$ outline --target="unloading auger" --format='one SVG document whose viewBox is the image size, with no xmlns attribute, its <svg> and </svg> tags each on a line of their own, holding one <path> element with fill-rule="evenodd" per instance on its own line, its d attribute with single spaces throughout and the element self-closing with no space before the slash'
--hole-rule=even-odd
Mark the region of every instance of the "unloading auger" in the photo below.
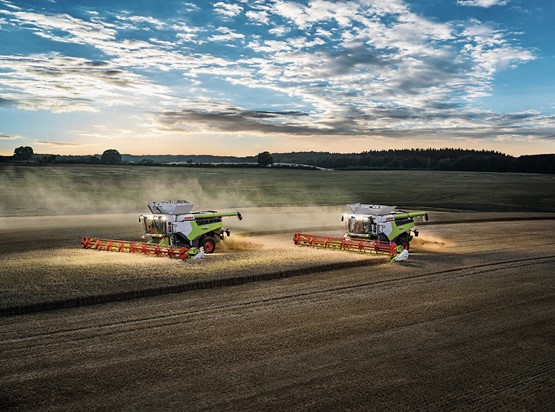
<svg viewBox="0 0 555 412">
<path fill-rule="evenodd" d="M 422 217 L 424 222 L 428 220 L 427 212 L 423 211 L 408 212 L 399 210 L 394 206 L 374 205 L 357 203 L 347 205 L 351 212 L 343 215 L 341 219 L 345 223 L 346 233 L 343 237 L 326 236 L 296 233 L 292 239 L 296 245 L 339 250 L 390 255 L 394 257 L 406 251 L 404 256 L 405 260 L 410 246 L 410 241 L 418 235 L 418 229 L 414 229 L 416 217 Z"/>
<path fill-rule="evenodd" d="M 192 211 L 193 204 L 186 201 L 164 201 L 162 202 L 151 202 L 147 205 L 152 214 L 141 215 L 138 220 L 143 224 L 144 233 L 142 237 L 147 241 L 139 242 L 89 237 L 83 237 L 81 243 L 83 248 L 118 252 L 139 253 L 156 256 L 165 256 L 185 260 L 198 254 L 202 248 L 204 253 L 214 253 L 218 240 L 223 240 L 226 236 L 230 236 L 230 230 L 223 228 L 222 218 L 235 216 L 242 220 L 241 212 Z"/>
</svg>

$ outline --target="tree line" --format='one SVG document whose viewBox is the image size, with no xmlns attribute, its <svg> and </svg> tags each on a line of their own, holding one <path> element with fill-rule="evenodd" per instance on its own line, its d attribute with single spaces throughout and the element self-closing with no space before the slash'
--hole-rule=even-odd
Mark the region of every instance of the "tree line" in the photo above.
<svg viewBox="0 0 555 412">
<path fill-rule="evenodd" d="M 29 146 L 20 146 L 15 149 L 14 153 L 11 157 L 5 156 L 0 156 L 0 163 L 21 163 L 36 164 L 61 163 L 111 164 L 123 164 L 122 155 L 117 150 L 113 149 L 105 150 L 101 156 L 94 155 L 84 156 L 74 156 L 76 161 L 67 161 L 67 157 L 51 154 L 35 154 L 33 148 Z M 70 159 L 73 156 L 69 156 Z"/>
<path fill-rule="evenodd" d="M 348 170 L 425 170 L 458 171 L 509 172 L 538 173 L 555 173 L 555 154 L 531 155 L 516 157 L 494 151 L 457 149 L 447 148 L 445 149 L 416 149 L 369 151 L 347 154 L 323 152 L 300 152 L 277 154 L 273 155 L 275 162 L 292 163 L 299 163 L 326 168 Z"/>
<path fill-rule="evenodd" d="M 31 147 L 23 146 L 15 149 L 13 156 L 0 157 L 0 162 L 61 163 L 100 164 L 164 165 L 171 163 L 179 166 L 202 167 L 214 166 L 245 167 L 287 167 L 287 165 L 300 165 L 341 170 L 428 170 L 451 171 L 508 172 L 555 174 L 555 154 L 529 155 L 515 157 L 495 151 L 457 149 L 453 148 L 437 149 L 377 150 L 356 153 L 304 152 L 278 153 L 273 154 L 265 151 L 255 156 L 238 157 L 205 155 L 123 155 L 114 149 L 108 149 L 100 155 L 78 156 L 45 155 L 35 154 Z"/>
</svg>

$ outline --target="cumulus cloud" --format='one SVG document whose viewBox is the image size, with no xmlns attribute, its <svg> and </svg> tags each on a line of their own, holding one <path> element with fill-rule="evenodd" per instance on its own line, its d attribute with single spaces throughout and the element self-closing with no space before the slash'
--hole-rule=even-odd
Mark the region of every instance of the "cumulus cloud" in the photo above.
<svg viewBox="0 0 555 412">
<path fill-rule="evenodd" d="M 198 5 L 194 3 L 190 2 L 184 2 L 182 6 L 185 11 L 188 12 L 194 12 L 199 10 L 200 9 Z"/>
<path fill-rule="evenodd" d="M 243 39 L 245 36 L 242 34 L 235 31 L 234 30 L 227 27 L 219 27 L 215 30 L 221 34 L 215 34 L 209 37 L 208 40 L 210 41 L 214 41 L 218 42 L 223 41 L 227 42 L 228 41 Z"/>
<path fill-rule="evenodd" d="M 218 2 L 214 4 L 214 11 L 219 14 L 223 16 L 228 18 L 233 17 L 239 14 L 244 9 L 240 5 L 231 3 L 222 2 Z"/>
<path fill-rule="evenodd" d="M 265 11 L 256 11 L 250 10 L 245 13 L 246 17 L 250 19 L 250 20 L 260 24 L 268 24 L 269 22 L 269 16 L 267 12 Z"/>
<path fill-rule="evenodd" d="M 482 96 L 489 91 L 491 81 L 497 72 L 536 59 L 535 55 L 529 50 L 517 45 L 512 45 L 506 38 L 506 33 L 490 26 L 476 21 L 471 21 L 463 31 L 461 35 L 466 42 L 460 51 L 460 56 L 467 56 L 473 65 L 473 73 L 468 77 L 475 80 L 472 90 L 478 88 L 478 96 Z M 469 90 L 467 96 L 471 98 L 476 94 Z"/>
<path fill-rule="evenodd" d="M 203 42 L 199 41 L 198 37 L 202 30 L 196 27 L 192 27 L 184 23 L 175 24 L 170 28 L 174 31 L 176 38 L 183 42 L 190 43 L 194 43 L 198 44 Z"/>
<path fill-rule="evenodd" d="M 33 55 L 26 57 L 10 57 L 0 56 L 0 83 L 4 85 L 6 91 L 3 98 L 13 100 L 19 108 L 30 110 L 49 110 L 55 112 L 84 111 L 97 111 L 100 105 L 133 104 L 141 95 L 160 96 L 168 91 L 164 88 L 150 83 L 139 75 L 123 70 L 105 61 L 94 61 L 51 54 L 52 55 Z"/>
<path fill-rule="evenodd" d="M 472 6 L 477 7 L 488 8 L 494 6 L 503 6 L 508 4 L 509 0 L 457 0 L 457 4 L 464 6 Z"/>
<path fill-rule="evenodd" d="M 45 38 L 50 38 L 55 41 L 70 42 L 80 44 L 94 44 L 105 41 L 113 41 L 117 32 L 113 26 L 111 25 L 82 20 L 66 14 L 62 15 L 48 15 L 32 12 L 17 11 L 9 13 L 11 23 L 32 25 L 43 30 L 41 30 L 34 33 Z M 54 31 L 62 31 L 65 35 L 56 35 Z"/>
<path fill-rule="evenodd" d="M 472 109 L 472 101 L 489 94 L 496 74 L 535 59 L 534 53 L 515 42 L 515 33 L 475 20 L 443 22 L 417 14 L 402 0 L 364 0 L 339 2 L 324 0 L 301 2 L 276 0 L 272 2 L 217 2 L 207 8 L 218 16 L 221 25 L 195 25 L 189 20 L 177 17 L 161 20 L 148 16 L 119 13 L 113 20 L 92 12 L 90 20 L 74 17 L 69 14 L 51 14 L 13 8 L 4 12 L 4 20 L 12 29 L 27 30 L 44 39 L 93 48 L 103 60 L 90 60 L 53 53 L 0 57 L 0 104 L 16 104 L 20 109 L 62 111 L 96 111 L 116 105 L 147 107 L 153 99 L 161 106 L 155 123 L 162 131 L 207 130 L 313 135 L 420 136 L 443 133 L 447 136 L 486 136 L 498 128 L 507 137 L 536 132 L 546 138 L 554 120 L 535 113 L 503 117 Z M 486 7 L 508 3 L 499 0 L 459 0 L 458 5 Z M 202 6 L 187 3 L 182 6 L 192 13 L 199 12 Z M 234 26 L 232 17 L 240 16 L 251 24 Z M 282 110 L 261 110 L 274 104 Z M 169 73 L 171 81 L 164 82 L 164 73 Z M 145 36 L 137 36 L 132 30 L 142 31 Z"/>
<path fill-rule="evenodd" d="M 312 0 L 307 6 L 294 2 L 290 2 L 281 0 L 277 0 L 274 4 L 273 11 L 278 15 L 293 22 L 297 26 L 301 29 L 306 29 L 318 22 L 335 20 L 341 27 L 346 27 L 350 22 L 358 9 L 359 4 L 351 1 L 336 3 L 325 0 Z"/>
<path fill-rule="evenodd" d="M 269 33 L 278 36 L 282 36 L 286 34 L 292 30 L 288 27 L 282 26 L 276 26 L 278 27 L 274 27 L 269 30 Z"/>
<path fill-rule="evenodd" d="M 148 16 L 123 16 L 118 18 L 119 20 L 124 21 L 130 22 L 136 25 L 134 28 L 138 28 L 146 26 L 147 30 L 151 26 L 157 29 L 162 29 L 165 27 L 165 23 L 158 19 Z"/>
</svg>

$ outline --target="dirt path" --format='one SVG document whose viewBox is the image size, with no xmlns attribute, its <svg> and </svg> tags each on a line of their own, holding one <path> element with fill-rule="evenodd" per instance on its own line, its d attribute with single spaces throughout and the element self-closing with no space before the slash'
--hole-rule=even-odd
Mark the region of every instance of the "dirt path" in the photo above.
<svg viewBox="0 0 555 412">
<path fill-rule="evenodd" d="M 408 261 L 402 265 L 383 265 L 314 274 L 278 280 L 86 308 L 0 319 L 0 402 L 6 409 L 33 410 L 147 409 L 154 410 L 484 410 L 552 410 L 555 400 L 555 332 L 554 223 L 548 222 L 504 222 L 502 236 L 496 224 L 463 224 L 428 227 L 416 244 Z"/>
</svg>

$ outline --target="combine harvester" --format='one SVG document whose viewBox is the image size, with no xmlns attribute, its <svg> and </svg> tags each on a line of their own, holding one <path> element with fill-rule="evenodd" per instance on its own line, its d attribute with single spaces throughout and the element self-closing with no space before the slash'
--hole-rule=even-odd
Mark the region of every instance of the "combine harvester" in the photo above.
<svg viewBox="0 0 555 412">
<path fill-rule="evenodd" d="M 83 237 L 81 241 L 82 247 L 99 250 L 134 253 L 141 253 L 156 256 L 165 256 L 185 260 L 200 253 L 213 253 L 216 248 L 217 239 L 223 239 L 231 234 L 229 230 L 223 230 L 222 217 L 230 217 L 235 216 L 242 220 L 241 212 L 191 211 L 194 205 L 186 201 L 164 201 L 162 202 L 151 202 L 147 205 L 152 214 L 140 215 L 139 220 L 143 225 L 144 231 L 143 238 L 148 240 L 144 242 L 139 242 L 88 237 Z"/>
<path fill-rule="evenodd" d="M 418 230 L 414 229 L 415 223 L 413 218 L 422 217 L 424 222 L 428 220 L 427 212 L 423 211 L 408 212 L 397 210 L 395 206 L 360 204 L 348 204 L 347 206 L 352 212 L 343 215 L 341 220 L 345 222 L 347 233 L 342 237 L 324 236 L 299 233 L 295 234 L 293 240 L 296 245 L 339 250 L 370 253 L 390 255 L 396 261 L 405 260 L 408 256 L 408 252 L 413 235 L 418 237 Z"/>
</svg>

